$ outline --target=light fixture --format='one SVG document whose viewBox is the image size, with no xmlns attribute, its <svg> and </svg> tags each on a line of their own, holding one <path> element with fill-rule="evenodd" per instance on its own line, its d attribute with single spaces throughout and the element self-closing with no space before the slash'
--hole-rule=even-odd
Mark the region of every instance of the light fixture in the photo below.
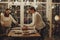
<svg viewBox="0 0 60 40">
<path fill-rule="evenodd" d="M 54 6 L 52 6 L 52 9 L 54 9 Z"/>
<path fill-rule="evenodd" d="M 54 5 L 52 5 L 52 9 L 53 9 L 57 6 Z"/>
<path fill-rule="evenodd" d="M 35 7 L 35 9 L 39 6 L 37 5 L 33 6 Z"/>
<path fill-rule="evenodd" d="M 30 5 L 29 0 L 27 0 L 26 5 Z"/>
<path fill-rule="evenodd" d="M 54 19 L 56 20 L 54 21 L 58 21 L 59 20 L 59 16 L 57 14 Z"/>
<path fill-rule="evenodd" d="M 18 4 L 17 0 L 15 0 L 14 4 L 17 5 Z"/>
</svg>

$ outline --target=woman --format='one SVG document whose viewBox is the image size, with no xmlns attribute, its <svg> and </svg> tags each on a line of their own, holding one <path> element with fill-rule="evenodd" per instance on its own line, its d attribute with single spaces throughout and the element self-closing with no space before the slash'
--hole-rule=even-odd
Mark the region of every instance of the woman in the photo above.
<svg viewBox="0 0 60 40">
<path fill-rule="evenodd" d="M 16 24 L 18 24 L 10 14 L 11 10 L 10 12 L 10 9 L 7 8 L 5 11 L 5 13 L 1 13 L 1 23 L 0 21 L 2 29 L 4 34 L 6 35 L 8 32 L 8 30 L 11 30 L 9 29 L 11 26 L 12 22 Z"/>
<path fill-rule="evenodd" d="M 35 27 L 36 29 L 41 35 L 43 38 L 43 33 L 44 29 L 43 29 L 45 26 L 45 24 L 43 20 L 42 19 L 41 15 L 36 11 L 34 7 L 30 7 L 29 10 L 31 14 L 32 12 L 33 16 L 33 20 L 31 24 L 30 25 L 26 25 L 26 26 Z M 43 40 L 43 39 L 42 38 L 42 40 Z"/>
</svg>

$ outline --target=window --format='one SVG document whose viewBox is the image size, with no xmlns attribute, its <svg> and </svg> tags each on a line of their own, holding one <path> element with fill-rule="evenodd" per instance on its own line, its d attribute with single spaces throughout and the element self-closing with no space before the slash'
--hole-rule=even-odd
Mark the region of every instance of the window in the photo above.
<svg viewBox="0 0 60 40">
<path fill-rule="evenodd" d="M 54 18 L 57 14 L 59 17 L 60 13 L 60 4 L 55 4 L 57 3 L 54 4 L 53 2 L 52 7 L 52 13 L 53 17 L 52 17 L 54 25 L 56 22 Z"/>
<path fill-rule="evenodd" d="M 6 8 L 7 8 L 8 4 L 6 3 L 0 3 L 0 14 L 2 11 L 3 13 Z"/>
<path fill-rule="evenodd" d="M 59 36 L 60 34 L 60 30 L 59 32 L 60 27 L 60 23 L 59 19 L 60 13 L 60 0 L 52 0 L 53 4 L 52 2 L 52 20 L 54 27 L 54 31 L 53 29 L 54 35 L 53 33 L 54 37 L 57 38 L 55 36 Z M 57 40 L 59 38 L 56 39 Z"/>
<path fill-rule="evenodd" d="M 32 6 L 28 5 L 26 6 L 24 6 L 24 24 L 28 24 L 32 23 L 32 14 L 26 12 L 28 11 L 26 10 L 30 9 L 28 8 Z"/>
<path fill-rule="evenodd" d="M 20 25 L 20 6 L 18 5 L 19 6 L 13 5 L 11 6 L 11 10 L 12 14 L 11 12 L 12 15 Z"/>
</svg>

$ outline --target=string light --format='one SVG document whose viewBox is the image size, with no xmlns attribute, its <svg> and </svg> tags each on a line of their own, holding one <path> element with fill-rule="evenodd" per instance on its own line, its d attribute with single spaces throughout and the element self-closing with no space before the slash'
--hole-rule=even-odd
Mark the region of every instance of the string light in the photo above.
<svg viewBox="0 0 60 40">
<path fill-rule="evenodd" d="M 13 3 L 16 5 L 18 4 L 17 0 Z"/>
<path fill-rule="evenodd" d="M 27 1 L 26 5 L 30 5 L 29 0 L 27 0 Z"/>
<path fill-rule="evenodd" d="M 53 10 L 55 7 L 55 5 L 53 5 L 52 8 Z"/>
<path fill-rule="evenodd" d="M 59 20 L 59 16 L 57 14 L 55 17 L 55 21 L 58 21 Z"/>
<path fill-rule="evenodd" d="M 36 8 L 39 6 L 37 5 L 33 6 Z"/>
</svg>

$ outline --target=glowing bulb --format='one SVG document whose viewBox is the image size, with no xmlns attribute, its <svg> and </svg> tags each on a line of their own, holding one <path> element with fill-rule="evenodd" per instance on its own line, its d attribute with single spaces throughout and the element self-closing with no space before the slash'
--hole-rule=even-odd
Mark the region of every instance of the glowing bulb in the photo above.
<svg viewBox="0 0 60 40">
<path fill-rule="evenodd" d="M 59 20 L 59 16 L 57 14 L 55 17 L 55 21 L 58 21 Z"/>
<path fill-rule="evenodd" d="M 29 3 L 29 1 L 26 2 Z"/>
<path fill-rule="evenodd" d="M 13 3 L 16 5 L 18 4 L 17 0 Z"/>
<path fill-rule="evenodd" d="M 52 10 L 54 7 L 55 6 L 52 6 Z"/>
<path fill-rule="evenodd" d="M 52 5 L 52 9 L 53 9 L 57 6 L 54 5 Z"/>
<path fill-rule="evenodd" d="M 33 7 L 37 8 L 39 6 L 36 5 Z"/>
<path fill-rule="evenodd" d="M 30 5 L 29 1 L 27 0 L 26 5 Z"/>
</svg>

